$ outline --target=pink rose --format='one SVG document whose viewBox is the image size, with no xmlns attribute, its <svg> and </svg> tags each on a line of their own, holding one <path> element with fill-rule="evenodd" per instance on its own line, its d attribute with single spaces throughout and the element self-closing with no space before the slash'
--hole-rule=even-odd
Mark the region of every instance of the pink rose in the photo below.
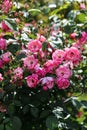
<svg viewBox="0 0 87 130">
<path fill-rule="evenodd" d="M 73 63 L 77 62 L 81 60 L 81 55 L 79 50 L 75 47 L 69 47 L 71 48 L 66 48 L 65 51 L 65 60 L 70 61 L 74 62 Z"/>
<path fill-rule="evenodd" d="M 45 69 L 38 66 L 36 66 L 35 71 L 36 73 L 40 78 L 44 77 L 46 73 Z"/>
<path fill-rule="evenodd" d="M 38 52 L 42 47 L 42 43 L 38 40 L 33 40 L 29 42 L 28 45 L 28 49 L 32 52 Z"/>
<path fill-rule="evenodd" d="M 60 66 L 56 71 L 56 73 L 57 77 L 70 78 L 71 74 L 72 76 L 72 71 L 68 68 L 70 67 L 64 66 Z"/>
<path fill-rule="evenodd" d="M 43 64 L 45 65 L 43 65 L 46 71 L 46 73 L 53 73 L 53 70 L 57 67 L 59 67 L 57 66 L 61 63 L 59 62 L 55 60 L 56 61 L 52 60 L 48 60 L 48 61 Z"/>
<path fill-rule="evenodd" d="M 1 26 L 2 30 L 6 32 L 7 30 L 9 33 L 10 29 L 8 26 L 9 25 L 5 25 L 7 24 L 3 21 L 2 20 Z"/>
<path fill-rule="evenodd" d="M 31 75 L 27 77 L 26 76 L 26 80 L 28 87 L 32 88 L 36 88 L 36 87 L 38 83 L 38 75 L 37 74 L 33 74 Z"/>
<path fill-rule="evenodd" d="M 0 38 L 0 50 L 5 50 L 6 48 L 6 40 L 2 38 Z"/>
<path fill-rule="evenodd" d="M 20 67 L 16 67 L 18 68 L 14 69 L 13 74 L 13 79 L 15 80 L 19 79 L 17 80 L 21 80 L 23 77 L 23 69 Z"/>
<path fill-rule="evenodd" d="M 64 59 L 64 54 L 66 53 L 62 50 L 59 49 L 55 51 L 52 55 L 52 59 L 57 61 L 61 63 Z"/>
<path fill-rule="evenodd" d="M 84 10 L 86 7 L 84 3 L 80 3 L 80 9 Z"/>
<path fill-rule="evenodd" d="M 74 32 L 75 33 L 71 33 L 70 36 L 71 39 L 75 39 L 77 34 Z"/>
<path fill-rule="evenodd" d="M 70 84 L 69 80 L 62 77 L 58 78 L 56 80 L 57 87 L 60 89 L 64 89 L 68 88 Z"/>
<path fill-rule="evenodd" d="M 11 56 L 13 55 L 9 52 L 5 52 L 7 53 L 2 54 L 2 60 L 4 64 L 5 62 L 5 64 L 10 62 L 11 60 Z"/>
<path fill-rule="evenodd" d="M 45 88 L 47 87 L 48 89 L 52 89 L 54 85 L 54 78 L 52 77 L 43 77 L 45 78 L 41 78 L 41 80 L 40 80 L 42 85 L 46 87 Z"/>
<path fill-rule="evenodd" d="M 2 10 L 4 13 L 8 13 L 12 6 L 12 2 L 9 0 L 3 0 L 2 6 Z"/>
<path fill-rule="evenodd" d="M 79 45 L 80 44 L 84 44 L 87 40 L 87 33 L 84 31 L 83 30 L 81 38 L 78 40 Z"/>
<path fill-rule="evenodd" d="M 25 57 L 27 58 L 23 58 L 24 67 L 25 67 L 30 70 L 34 70 L 35 68 L 38 64 L 38 59 L 34 59 L 36 58 L 32 55 L 30 56 Z"/>
<path fill-rule="evenodd" d="M 2 74 L 0 72 L 0 83 L 3 79 Z"/>
</svg>

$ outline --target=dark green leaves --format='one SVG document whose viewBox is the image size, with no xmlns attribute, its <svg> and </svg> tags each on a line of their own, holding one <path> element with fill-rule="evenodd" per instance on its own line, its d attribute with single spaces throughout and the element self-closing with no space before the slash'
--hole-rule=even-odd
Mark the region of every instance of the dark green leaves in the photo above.
<svg viewBox="0 0 87 130">
<path fill-rule="evenodd" d="M 12 120 L 12 125 L 14 130 L 21 130 L 22 124 L 22 123 L 19 117 L 15 116 L 14 116 Z"/>
</svg>

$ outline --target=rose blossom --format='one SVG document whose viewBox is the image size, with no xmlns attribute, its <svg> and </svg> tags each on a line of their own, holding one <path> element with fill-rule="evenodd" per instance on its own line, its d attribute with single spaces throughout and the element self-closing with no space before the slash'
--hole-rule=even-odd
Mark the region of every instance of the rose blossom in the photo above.
<svg viewBox="0 0 87 130">
<path fill-rule="evenodd" d="M 24 67 L 25 67 L 30 70 L 34 70 L 35 68 L 38 64 L 38 59 L 34 59 L 36 58 L 32 55 L 30 56 L 25 57 L 27 58 L 23 58 Z"/>
<path fill-rule="evenodd" d="M 57 66 L 61 63 L 59 62 L 55 60 L 56 61 L 52 60 L 48 60 L 48 61 L 43 64 L 45 65 L 43 65 L 46 71 L 46 73 L 53 73 L 53 70 L 57 67 L 59 67 Z"/>
<path fill-rule="evenodd" d="M 10 62 L 12 54 L 9 52 L 5 52 L 7 53 L 2 54 L 2 60 L 4 64 L 5 62 L 5 64 L 9 62 Z"/>
<path fill-rule="evenodd" d="M 28 87 L 32 88 L 36 88 L 36 87 L 38 83 L 38 75 L 37 74 L 33 74 L 31 75 L 27 77 L 26 76 L 26 80 Z"/>
<path fill-rule="evenodd" d="M 0 75 L 0 81 L 4 80 L 3 79 L 1 72 Z"/>
<path fill-rule="evenodd" d="M 45 69 L 38 66 L 36 66 L 35 71 L 36 73 L 40 78 L 44 77 L 46 73 Z"/>
<path fill-rule="evenodd" d="M 6 40 L 2 38 L 0 38 L 0 50 L 5 50 L 6 48 Z"/>
<path fill-rule="evenodd" d="M 84 10 L 86 7 L 84 3 L 80 3 L 80 9 Z"/>
<path fill-rule="evenodd" d="M 81 55 L 79 50 L 75 47 L 69 47 L 71 48 L 66 48 L 65 51 L 65 60 L 70 61 L 72 61 L 74 64 L 76 62 L 77 64 L 79 60 L 80 62 L 81 58 Z"/>
<path fill-rule="evenodd" d="M 18 79 L 22 79 L 23 77 L 23 69 L 21 67 L 17 67 L 15 70 L 14 68 L 13 75 L 14 80 Z"/>
<path fill-rule="evenodd" d="M 59 78 L 57 78 L 56 81 L 57 87 L 60 89 L 65 89 L 69 87 L 70 83 L 68 79 L 61 77 Z"/>
<path fill-rule="evenodd" d="M 28 45 L 28 49 L 32 52 L 38 52 L 42 47 L 42 43 L 38 40 L 33 40 L 29 42 Z"/>
<path fill-rule="evenodd" d="M 87 34 L 84 30 L 81 35 L 81 38 L 79 38 L 78 43 L 80 44 L 84 44 L 87 40 Z"/>
<path fill-rule="evenodd" d="M 6 21 L 2 21 L 1 26 L 2 30 L 5 31 L 10 31 L 10 29 L 6 23 L 4 22 Z"/>
<path fill-rule="evenodd" d="M 74 32 L 75 33 L 71 33 L 70 36 L 71 39 L 75 39 L 77 34 Z"/>
<path fill-rule="evenodd" d="M 52 89 L 54 85 L 54 78 L 52 77 L 43 77 L 45 78 L 41 78 L 41 80 L 40 80 L 42 85 L 48 88 L 48 89 Z"/>
<path fill-rule="evenodd" d="M 2 4 L 2 10 L 4 13 L 8 13 L 10 9 L 12 6 L 12 2 L 9 0 L 4 0 Z"/>
<path fill-rule="evenodd" d="M 52 59 L 57 61 L 61 63 L 64 59 L 64 54 L 65 54 L 63 50 L 57 49 L 52 55 Z"/>
<path fill-rule="evenodd" d="M 70 78 L 71 74 L 72 76 L 72 71 L 68 68 L 70 67 L 64 66 L 60 66 L 56 71 L 56 73 L 57 77 Z"/>
</svg>

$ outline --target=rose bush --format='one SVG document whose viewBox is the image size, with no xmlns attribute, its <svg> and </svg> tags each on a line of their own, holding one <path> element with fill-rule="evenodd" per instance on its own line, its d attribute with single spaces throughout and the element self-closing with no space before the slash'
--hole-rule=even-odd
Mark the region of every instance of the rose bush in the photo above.
<svg viewBox="0 0 87 130">
<path fill-rule="evenodd" d="M 50 8 L 49 5 L 51 3 L 44 1 L 22 1 L 2 0 L 0 7 L 1 7 L 0 16 L 0 130 L 49 130 L 87 130 L 87 101 L 79 98 L 82 93 L 86 91 L 87 87 L 87 71 L 86 67 L 87 59 L 86 57 L 87 53 L 87 12 L 85 3 L 71 2 L 66 2 L 60 6 L 57 1 L 55 8 Z"/>
</svg>

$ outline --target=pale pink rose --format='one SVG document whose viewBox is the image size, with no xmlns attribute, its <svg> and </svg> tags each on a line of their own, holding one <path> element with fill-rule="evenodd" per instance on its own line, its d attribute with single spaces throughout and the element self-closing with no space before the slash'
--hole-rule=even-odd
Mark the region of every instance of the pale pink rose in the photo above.
<svg viewBox="0 0 87 130">
<path fill-rule="evenodd" d="M 28 87 L 32 88 L 36 88 L 36 87 L 38 83 L 38 75 L 37 74 L 33 74 L 31 75 L 27 77 L 26 76 L 26 80 Z"/>
<path fill-rule="evenodd" d="M 75 33 L 71 33 L 70 36 L 71 39 L 75 39 L 77 34 L 74 32 Z"/>
<path fill-rule="evenodd" d="M 36 66 L 35 71 L 36 74 L 41 78 L 45 76 L 46 74 L 46 73 L 45 69 L 40 67 L 41 66 Z"/>
<path fill-rule="evenodd" d="M 80 39 L 78 41 L 79 44 L 83 44 L 87 42 L 87 34 L 84 30 L 81 35 L 82 35 Z"/>
<path fill-rule="evenodd" d="M 55 51 L 52 55 L 52 59 L 57 61 L 61 63 L 64 59 L 65 52 L 62 50 L 59 49 Z"/>
<path fill-rule="evenodd" d="M 38 40 L 33 40 L 29 42 L 28 45 L 28 49 L 32 52 L 38 52 L 42 47 L 42 43 Z"/>
<path fill-rule="evenodd" d="M 72 71 L 68 68 L 70 67 L 64 66 L 60 66 L 56 71 L 56 73 L 57 77 L 70 78 L 71 74 L 72 76 Z"/>
<path fill-rule="evenodd" d="M 4 64 L 9 63 L 11 60 L 12 55 L 11 52 L 7 52 L 3 54 L 2 55 L 2 60 Z"/>
<path fill-rule="evenodd" d="M 17 68 L 13 70 L 13 78 L 16 82 L 17 78 L 19 80 L 23 79 L 23 69 L 21 67 L 17 67 Z"/>
<path fill-rule="evenodd" d="M 3 79 L 2 74 L 0 72 L 0 83 Z"/>
<path fill-rule="evenodd" d="M 0 50 L 5 50 L 6 48 L 6 40 L 2 38 L 0 38 Z"/>
<path fill-rule="evenodd" d="M 0 60 L 0 68 L 3 68 L 4 64 L 1 58 Z"/>
<path fill-rule="evenodd" d="M 25 57 L 27 58 L 23 58 L 24 67 L 25 67 L 30 70 L 34 70 L 35 68 L 38 64 L 38 59 L 34 59 L 36 58 L 32 55 L 30 56 Z"/>
<path fill-rule="evenodd" d="M 66 48 L 65 51 L 65 60 L 70 61 L 74 62 L 72 63 L 77 62 L 81 60 L 81 55 L 79 50 L 75 47 L 69 47 L 71 48 Z"/>
<path fill-rule="evenodd" d="M 80 3 L 80 9 L 84 10 L 86 7 L 84 3 Z"/>
<path fill-rule="evenodd" d="M 54 69 L 57 67 L 59 67 L 57 66 L 61 63 L 59 62 L 55 60 L 56 61 L 52 60 L 48 60 L 48 61 L 43 64 L 45 65 L 43 65 L 46 71 L 46 73 L 53 73 Z"/>
<path fill-rule="evenodd" d="M 64 89 L 68 88 L 70 84 L 69 80 L 62 77 L 59 78 L 58 79 L 57 77 L 56 82 L 58 89 Z"/>
<path fill-rule="evenodd" d="M 10 0 L 3 0 L 2 6 L 2 10 L 4 13 L 8 13 L 12 6 L 12 1 Z"/>
<path fill-rule="evenodd" d="M 48 88 L 48 89 L 52 89 L 54 85 L 54 78 L 52 77 L 45 77 L 40 79 L 42 85 Z"/>
<path fill-rule="evenodd" d="M 5 22 L 6 21 L 2 21 L 1 26 L 2 30 L 6 32 L 7 30 L 9 32 L 11 30 Z"/>
<path fill-rule="evenodd" d="M 38 40 L 42 43 L 46 41 L 46 39 L 43 35 L 37 34 L 37 40 Z"/>
</svg>

